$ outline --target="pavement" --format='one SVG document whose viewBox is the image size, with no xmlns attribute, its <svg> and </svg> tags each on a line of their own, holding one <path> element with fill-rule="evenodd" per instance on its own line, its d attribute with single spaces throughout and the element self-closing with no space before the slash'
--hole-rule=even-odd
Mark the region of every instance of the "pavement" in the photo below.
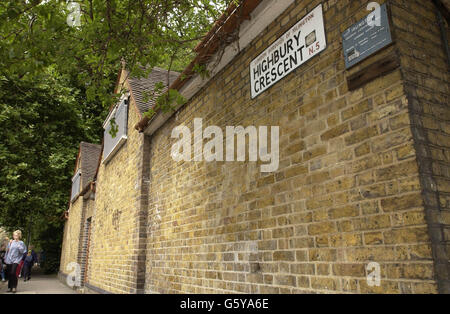
<svg viewBox="0 0 450 314">
<path fill-rule="evenodd" d="M 77 294 L 77 292 L 63 284 L 58 280 L 57 275 L 44 275 L 39 273 L 32 276 L 30 281 L 24 282 L 22 278 L 18 279 L 17 294 Z M 0 294 L 13 294 L 11 293 L 7 293 L 7 282 L 0 282 Z"/>
</svg>

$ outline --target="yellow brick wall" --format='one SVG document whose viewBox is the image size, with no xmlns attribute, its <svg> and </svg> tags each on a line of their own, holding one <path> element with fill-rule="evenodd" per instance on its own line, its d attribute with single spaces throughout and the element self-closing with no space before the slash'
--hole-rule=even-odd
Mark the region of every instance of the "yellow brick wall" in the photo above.
<svg viewBox="0 0 450 314">
<path fill-rule="evenodd" d="M 73 262 L 78 263 L 78 251 L 80 235 L 80 229 L 83 201 L 82 197 L 78 197 L 75 202 L 71 203 L 69 210 L 69 217 L 65 223 L 63 243 L 61 256 L 60 269 L 61 273 L 67 274 L 70 272 L 66 268 L 68 264 Z"/>
<path fill-rule="evenodd" d="M 343 31 L 368 13 L 365 8 L 369 1 L 323 1 L 328 47 L 321 55 L 312 59 L 254 100 L 250 99 L 248 63 L 321 1 L 297 1 L 281 15 L 184 107 L 152 136 L 151 143 L 150 193 L 147 252 L 146 293 L 211 293 L 234 292 L 261 293 L 347 292 L 414 293 L 437 292 L 437 288 L 414 143 L 403 74 L 399 69 L 356 90 L 348 91 L 346 76 L 390 53 L 399 53 L 396 45 L 383 51 L 349 72 L 345 71 L 341 40 Z M 174 162 L 169 153 L 175 140 L 170 139 L 172 129 L 182 123 L 193 130 L 193 118 L 203 118 L 204 127 L 216 124 L 224 130 L 227 125 L 280 126 L 280 167 L 276 173 L 261 174 L 259 164 L 248 162 Z M 380 263 L 382 279 L 380 287 L 368 287 L 365 266 L 372 261 Z M 393 14 L 401 14 L 405 1 L 390 1 Z M 395 19 L 394 32 L 399 26 Z"/>
<path fill-rule="evenodd" d="M 60 264 L 59 271 L 61 272 L 65 272 L 64 268 L 67 258 L 68 250 L 68 246 L 70 245 L 68 242 L 68 222 L 66 219 L 64 226 L 64 230 L 62 246 L 61 253 Z"/>
<path fill-rule="evenodd" d="M 91 285 L 109 292 L 118 293 L 136 293 L 137 244 L 136 209 L 136 199 L 139 194 L 137 186 L 138 170 L 138 158 L 143 136 L 134 130 L 134 126 L 140 119 L 134 105 L 130 103 L 128 118 L 128 138 L 126 142 L 107 164 L 101 163 L 96 184 L 96 194 L 90 252 L 89 257 L 88 278 L 87 282 Z"/>
<path fill-rule="evenodd" d="M 92 217 L 94 213 L 95 207 L 95 200 L 90 198 L 93 194 L 90 194 L 90 196 L 86 195 L 83 199 L 84 203 L 84 208 L 81 220 L 82 224 L 80 230 L 80 241 L 78 249 L 79 253 L 78 255 L 79 257 L 78 262 L 80 266 L 80 273 L 83 286 L 86 278 L 85 274 L 88 266 L 87 264 L 88 252 L 88 242 L 89 238 L 88 219 L 92 221 Z M 91 240 L 92 238 L 92 230 L 91 232 Z"/>
<path fill-rule="evenodd" d="M 426 206 L 427 218 L 433 242 L 437 273 L 440 280 L 440 292 L 450 294 L 450 143 L 449 68 L 439 29 L 436 11 L 431 1 L 421 1 L 413 0 L 404 3 L 392 16 L 398 27 L 398 45 L 408 98 L 409 108 L 418 155 L 421 177 L 421 184 L 424 190 L 424 198 Z M 448 30 L 448 26 L 443 18 L 444 27 Z"/>
</svg>

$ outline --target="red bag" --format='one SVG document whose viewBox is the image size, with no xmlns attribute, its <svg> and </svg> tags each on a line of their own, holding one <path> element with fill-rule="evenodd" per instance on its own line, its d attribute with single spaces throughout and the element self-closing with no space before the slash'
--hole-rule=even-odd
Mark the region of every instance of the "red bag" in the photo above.
<svg viewBox="0 0 450 314">
<path fill-rule="evenodd" d="M 18 265 L 16 271 L 16 275 L 18 278 L 20 274 L 23 266 L 24 265 L 24 261 L 22 260 Z"/>
</svg>

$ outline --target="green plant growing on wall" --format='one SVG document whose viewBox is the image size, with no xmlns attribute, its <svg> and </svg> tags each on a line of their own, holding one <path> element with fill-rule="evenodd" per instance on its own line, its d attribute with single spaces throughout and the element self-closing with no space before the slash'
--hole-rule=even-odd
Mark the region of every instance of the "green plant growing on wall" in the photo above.
<svg viewBox="0 0 450 314">
<path fill-rule="evenodd" d="M 110 128 L 109 132 L 110 134 L 113 138 L 116 137 L 116 136 L 118 132 L 118 126 L 115 120 L 115 118 L 111 118 L 109 124 L 110 122 Z"/>
</svg>

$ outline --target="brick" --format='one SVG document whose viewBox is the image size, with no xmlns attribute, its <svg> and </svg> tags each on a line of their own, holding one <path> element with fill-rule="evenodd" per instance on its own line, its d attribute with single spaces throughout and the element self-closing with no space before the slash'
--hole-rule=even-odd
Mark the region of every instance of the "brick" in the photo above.
<svg viewBox="0 0 450 314">
<path fill-rule="evenodd" d="M 329 172 L 326 171 L 324 172 L 315 173 L 308 177 L 308 182 L 310 182 L 312 184 L 322 183 L 323 182 L 330 179 L 330 175 Z"/>
<path fill-rule="evenodd" d="M 307 161 L 315 158 L 326 154 L 327 152 L 327 150 L 326 146 L 319 146 L 321 147 L 317 147 L 311 150 L 305 151 L 303 154 L 303 159 L 305 162 Z"/>
<path fill-rule="evenodd" d="M 418 264 L 394 264 L 386 265 L 386 273 L 388 278 L 395 279 L 427 279 L 429 280 L 433 278 L 433 265 L 430 263 L 420 263 Z"/>
<path fill-rule="evenodd" d="M 387 215 L 378 215 L 376 216 L 365 217 L 360 219 L 359 219 L 354 223 L 357 230 L 364 230 L 383 229 L 391 226 L 390 217 Z"/>
<path fill-rule="evenodd" d="M 315 265 L 317 266 L 316 274 L 320 276 L 326 276 L 330 275 L 330 265 L 326 264 L 319 264 Z"/>
<path fill-rule="evenodd" d="M 309 172 L 308 167 L 301 165 L 297 165 L 286 170 L 285 173 L 285 178 L 289 178 L 297 176 L 306 174 Z"/>
<path fill-rule="evenodd" d="M 352 118 L 362 114 L 372 109 L 371 105 L 368 100 L 365 100 L 350 108 L 351 109 L 344 110 L 341 114 L 342 121 L 345 121 Z"/>
<path fill-rule="evenodd" d="M 332 209 L 329 212 L 329 217 L 332 219 L 336 219 L 348 217 L 355 217 L 359 215 L 359 207 L 350 205 L 348 206 Z"/>
<path fill-rule="evenodd" d="M 391 133 L 372 139 L 372 152 L 380 152 L 389 149 L 398 145 L 402 145 L 411 141 L 412 137 L 411 130 L 407 128 L 402 128 L 404 129 L 400 129 L 393 133 Z"/>
<path fill-rule="evenodd" d="M 331 206 L 333 204 L 333 200 L 329 197 L 320 197 L 322 198 L 311 199 L 307 200 L 306 205 L 307 209 L 311 210 L 314 209 Z"/>
<path fill-rule="evenodd" d="M 394 229 L 389 231 L 384 232 L 384 238 L 386 244 L 392 244 L 397 243 L 395 244 L 410 243 L 419 243 L 428 241 L 428 234 L 426 228 L 402 228 L 398 229 Z"/>
<path fill-rule="evenodd" d="M 365 140 L 375 136 L 378 135 L 378 128 L 375 126 L 367 128 L 355 132 L 345 138 L 346 145 L 353 145 L 357 143 L 359 143 Z"/>
<path fill-rule="evenodd" d="M 366 245 L 378 245 L 383 243 L 383 234 L 380 232 L 374 232 L 372 233 L 365 233 L 364 236 L 364 241 Z"/>
<path fill-rule="evenodd" d="M 372 155 L 359 160 L 358 160 L 353 163 L 352 172 L 356 173 L 380 166 L 382 163 L 380 156 L 376 155 Z"/>
<path fill-rule="evenodd" d="M 362 244 L 362 235 L 358 233 L 340 233 L 342 234 L 337 234 L 330 236 L 330 246 L 333 247 L 344 247 L 361 246 Z"/>
<path fill-rule="evenodd" d="M 320 120 L 318 121 L 313 121 L 313 122 L 308 124 L 305 128 L 301 130 L 301 137 L 304 138 L 305 138 L 313 134 L 317 134 L 319 132 L 323 131 L 326 127 L 325 122 Z"/>
<path fill-rule="evenodd" d="M 416 152 L 413 146 L 414 145 L 406 145 L 397 149 L 396 150 L 397 159 L 400 160 L 402 160 L 407 159 L 416 155 Z"/>
<path fill-rule="evenodd" d="M 273 255 L 273 260 L 276 261 L 293 261 L 295 260 L 295 256 L 293 251 L 275 251 Z"/>
<path fill-rule="evenodd" d="M 369 154 L 371 149 L 371 146 L 369 142 L 365 142 L 367 143 L 362 144 L 355 148 L 355 156 L 358 157 L 360 157 Z"/>
<path fill-rule="evenodd" d="M 336 250 L 331 249 L 327 249 L 323 248 L 325 249 L 311 249 L 309 255 L 309 260 L 312 261 L 318 261 L 322 262 L 335 261 L 337 257 Z"/>
<path fill-rule="evenodd" d="M 351 177 L 346 177 L 344 178 L 340 178 L 326 184 L 325 187 L 326 192 L 328 193 L 347 190 L 353 188 L 355 185 L 355 179 Z"/>
<path fill-rule="evenodd" d="M 315 289 L 324 290 L 335 290 L 337 285 L 335 279 L 329 278 L 318 277 L 315 277 L 311 278 L 311 287 Z"/>
<path fill-rule="evenodd" d="M 349 132 L 349 125 L 346 123 L 335 127 L 325 132 L 321 135 L 321 140 L 323 141 L 327 141 L 331 139 L 335 138 Z"/>
<path fill-rule="evenodd" d="M 405 162 L 395 165 L 381 169 L 377 170 L 377 178 L 382 181 L 387 180 L 397 179 L 400 177 L 409 175 L 417 172 L 417 164 L 415 160 Z"/>
<path fill-rule="evenodd" d="M 362 99 L 364 94 L 363 91 L 364 90 L 360 88 L 360 89 L 354 91 L 349 93 L 349 98 L 348 96 L 349 102 L 350 103 L 354 103 Z"/>
<path fill-rule="evenodd" d="M 399 283 L 394 281 L 391 281 L 381 280 L 381 285 L 379 286 L 368 286 L 367 281 L 366 279 L 359 281 L 361 293 L 366 294 L 399 294 L 400 292 Z"/>
<path fill-rule="evenodd" d="M 419 282 L 415 282 L 417 283 L 412 283 L 414 293 L 419 294 L 436 294 L 438 293 L 438 289 L 435 283 Z"/>
<path fill-rule="evenodd" d="M 290 267 L 290 272 L 294 274 L 312 275 L 315 274 L 315 269 L 314 264 L 291 264 Z M 307 278 L 305 275 L 304 278 Z"/>
<path fill-rule="evenodd" d="M 336 232 L 336 227 L 334 223 L 330 222 L 323 222 L 319 223 L 313 224 L 308 227 L 308 234 L 313 235 L 317 235 L 327 233 L 331 233 Z"/>
<path fill-rule="evenodd" d="M 296 285 L 296 278 L 295 276 L 281 275 L 275 275 L 274 278 L 274 284 L 277 285 L 287 286 L 291 286 L 295 287 Z"/>
<path fill-rule="evenodd" d="M 304 141 L 299 141 L 301 142 L 291 144 L 291 145 L 286 148 L 284 152 L 286 156 L 288 156 L 304 150 L 306 146 Z"/>
<path fill-rule="evenodd" d="M 333 267 L 333 274 L 337 276 L 360 277 L 364 277 L 365 275 L 365 265 L 363 264 L 334 264 Z"/>
<path fill-rule="evenodd" d="M 369 96 L 381 91 L 384 89 L 389 87 L 401 80 L 401 74 L 399 70 L 385 76 L 381 79 L 380 78 L 373 81 L 364 86 L 363 91 L 364 89 L 364 94 L 365 96 Z"/>
<path fill-rule="evenodd" d="M 387 90 L 386 93 L 386 99 L 388 102 L 393 100 L 399 97 L 404 95 L 404 90 L 402 85 L 397 85 L 399 86 L 396 86 Z"/>
<path fill-rule="evenodd" d="M 385 212 L 398 211 L 412 208 L 416 207 L 420 207 L 423 205 L 422 196 L 419 194 L 409 194 L 404 196 L 389 198 L 381 200 L 381 205 L 383 209 Z"/>
<path fill-rule="evenodd" d="M 410 121 L 408 113 L 402 113 L 402 114 L 397 116 L 390 119 L 390 126 L 392 130 L 396 130 L 397 129 L 406 127 L 410 125 Z"/>
</svg>

